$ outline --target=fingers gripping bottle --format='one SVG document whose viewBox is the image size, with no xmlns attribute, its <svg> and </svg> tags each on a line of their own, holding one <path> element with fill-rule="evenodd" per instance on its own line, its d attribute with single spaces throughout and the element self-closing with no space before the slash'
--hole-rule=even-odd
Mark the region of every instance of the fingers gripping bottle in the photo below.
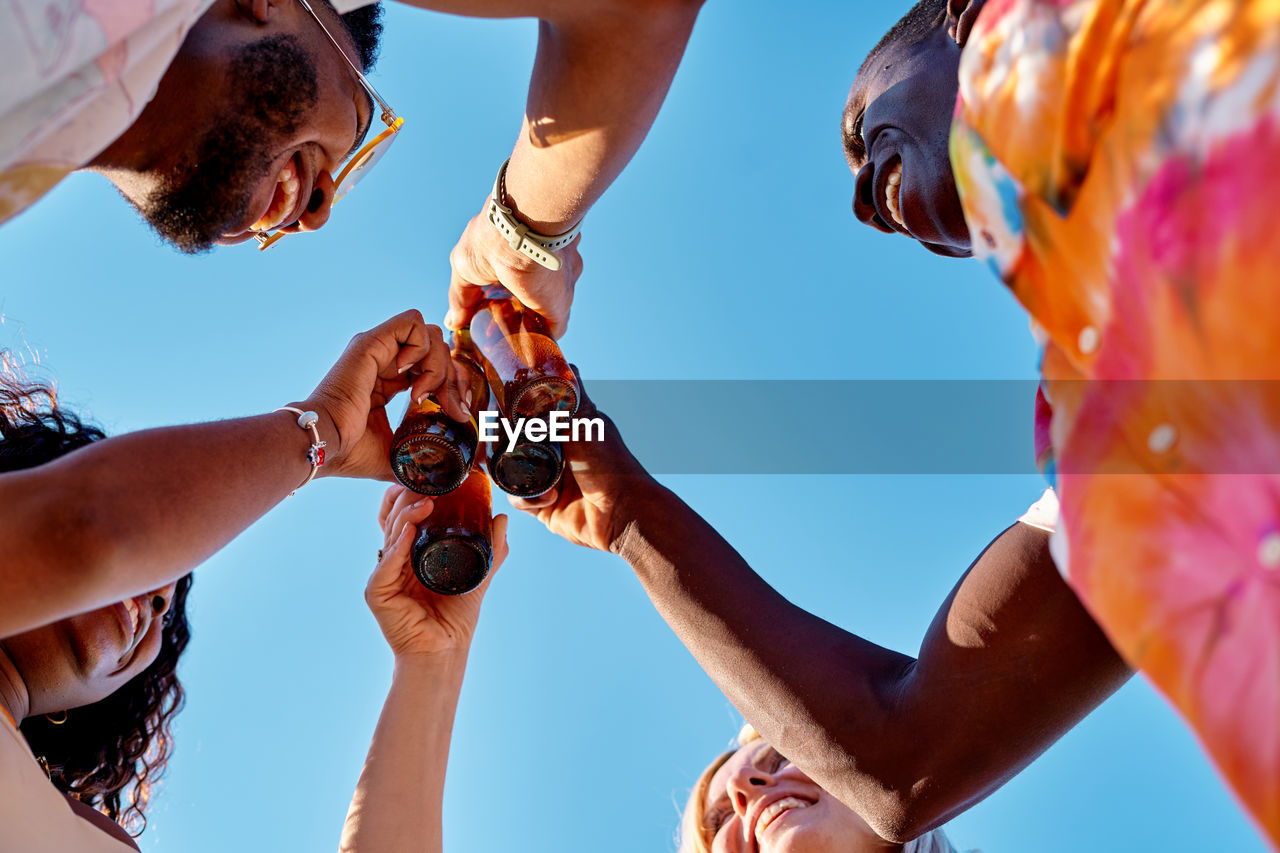
<svg viewBox="0 0 1280 853">
<path fill-rule="evenodd" d="M 436 499 L 430 516 L 419 525 L 411 553 L 411 561 L 416 577 L 430 591 L 445 595 L 460 595 L 471 591 L 480 585 L 488 574 L 492 564 L 492 516 L 491 493 L 488 478 L 480 469 L 472 471 L 460 487 Z"/>
<path fill-rule="evenodd" d="M 496 407 L 508 422 L 514 423 L 520 418 L 544 418 L 552 411 L 576 412 L 580 395 L 576 377 L 568 365 L 542 317 L 522 305 L 506 289 L 494 285 L 484 288 L 485 297 L 470 324 L 471 338 L 481 355 Z M 563 455 L 559 445 L 550 441 L 534 441 L 521 434 L 513 447 L 505 435 L 489 445 L 486 465 L 495 485 L 509 494 L 528 498 L 544 494 L 556 485 L 563 469 Z"/>
<path fill-rule="evenodd" d="M 419 402 L 410 405 L 392 440 L 390 458 L 393 474 L 402 485 L 418 493 L 435 496 L 446 494 L 462 484 L 472 469 L 477 452 L 478 429 L 474 414 L 470 421 L 460 422 L 448 417 L 433 395 L 428 395 Z M 466 333 L 454 333 L 453 352 L 461 390 L 465 398 L 470 390 L 470 409 L 474 413 L 486 407 L 488 391 L 483 370 L 458 345 L 457 337 Z"/>
</svg>

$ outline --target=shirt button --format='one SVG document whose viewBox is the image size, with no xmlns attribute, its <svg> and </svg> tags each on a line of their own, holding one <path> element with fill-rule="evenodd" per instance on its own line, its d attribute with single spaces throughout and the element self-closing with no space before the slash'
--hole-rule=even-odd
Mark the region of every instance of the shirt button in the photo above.
<svg viewBox="0 0 1280 853">
<path fill-rule="evenodd" d="M 1167 423 L 1156 426 L 1149 434 L 1147 444 L 1150 451 L 1156 454 L 1164 454 L 1172 448 L 1177 439 L 1177 430 L 1173 425 Z"/>
<path fill-rule="evenodd" d="M 1080 352 L 1085 355 L 1089 355 L 1096 351 L 1100 342 L 1100 337 L 1096 328 L 1092 326 L 1086 326 L 1080 332 L 1078 338 L 1078 347 Z"/>
</svg>

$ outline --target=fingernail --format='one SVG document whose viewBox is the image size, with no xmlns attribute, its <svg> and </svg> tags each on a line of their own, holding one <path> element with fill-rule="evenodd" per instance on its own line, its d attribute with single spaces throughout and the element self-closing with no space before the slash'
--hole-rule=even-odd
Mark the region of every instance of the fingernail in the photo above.
<svg viewBox="0 0 1280 853">
<path fill-rule="evenodd" d="M 424 400 L 428 397 L 428 393 L 424 393 L 416 397 L 415 404 L 421 405 Z"/>
<path fill-rule="evenodd" d="M 323 202 L 324 198 L 324 193 L 319 189 L 315 189 L 310 197 L 307 208 L 308 212 L 314 213 L 319 209 Z"/>
<path fill-rule="evenodd" d="M 464 398 L 464 405 L 469 408 L 473 400 L 473 393 L 471 389 L 467 389 Z"/>
<path fill-rule="evenodd" d="M 411 369 L 412 363 L 403 366 L 398 369 L 397 373 L 402 375 L 407 371 Z"/>
<path fill-rule="evenodd" d="M 461 406 L 462 411 L 464 415 L 464 420 L 472 420 L 472 415 L 469 407 L 465 402 Z"/>
</svg>

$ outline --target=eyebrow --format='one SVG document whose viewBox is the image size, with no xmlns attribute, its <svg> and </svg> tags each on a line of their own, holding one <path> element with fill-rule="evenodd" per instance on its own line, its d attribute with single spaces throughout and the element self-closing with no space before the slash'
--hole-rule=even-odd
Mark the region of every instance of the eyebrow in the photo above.
<svg viewBox="0 0 1280 853">
<path fill-rule="evenodd" d="M 343 156 L 343 161 L 349 160 L 362 146 L 369 131 L 376 109 L 373 99 L 367 90 L 357 80 L 357 87 L 363 96 L 368 107 L 365 117 L 359 118 L 360 124 L 357 130 L 354 143 L 349 151 Z"/>
</svg>

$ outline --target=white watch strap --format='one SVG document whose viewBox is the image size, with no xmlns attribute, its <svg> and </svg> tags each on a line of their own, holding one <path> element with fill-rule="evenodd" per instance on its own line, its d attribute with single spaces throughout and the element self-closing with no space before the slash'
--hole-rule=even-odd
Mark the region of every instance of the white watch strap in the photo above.
<svg viewBox="0 0 1280 853">
<path fill-rule="evenodd" d="M 531 231 L 527 225 L 518 219 L 511 208 L 505 205 L 505 173 L 510 159 L 501 166 L 495 179 L 494 186 L 488 200 L 486 215 L 492 226 L 506 239 L 513 250 L 523 253 L 547 269 L 558 271 L 561 267 L 561 261 L 555 251 L 569 245 L 581 232 L 581 221 L 560 235 L 548 236 Z"/>
</svg>

